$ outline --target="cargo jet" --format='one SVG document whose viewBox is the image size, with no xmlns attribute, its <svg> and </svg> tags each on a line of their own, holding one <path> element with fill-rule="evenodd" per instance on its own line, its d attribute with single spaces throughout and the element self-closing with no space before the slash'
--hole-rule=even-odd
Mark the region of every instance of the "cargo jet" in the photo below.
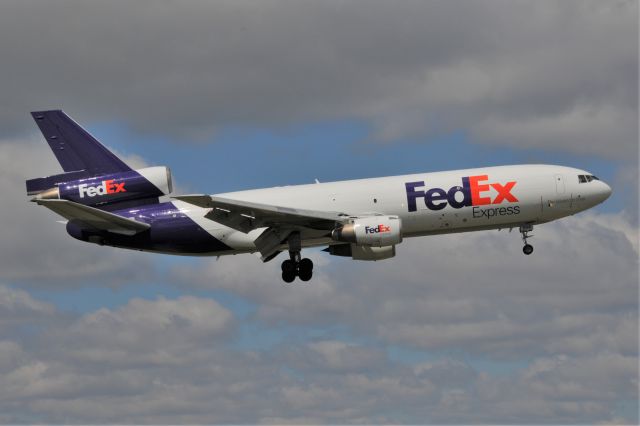
<svg viewBox="0 0 640 426">
<path fill-rule="evenodd" d="M 550 165 L 514 165 L 259 189 L 210 195 L 204 194 L 172 196 L 172 181 L 169 168 L 162 166 L 134 170 L 106 148 L 61 110 L 32 112 L 32 115 L 65 173 L 25 181 L 27 192 L 35 203 L 46 207 L 66 219 L 66 230 L 75 239 L 96 244 L 158 253 L 201 256 L 218 256 L 243 253 L 259 253 L 263 262 L 268 262 L 284 251 L 289 255 L 282 263 L 282 279 L 290 284 L 297 277 L 304 282 L 312 278 L 313 261 L 301 257 L 302 248 L 321 247 L 331 255 L 349 257 L 355 260 L 375 261 L 395 257 L 397 245 L 409 237 L 509 228 L 517 228 L 522 236 L 524 254 L 531 255 L 534 247 L 528 243 L 532 227 L 586 210 L 605 201 L 611 195 L 611 188 L 591 173 L 580 169 Z"/>
</svg>

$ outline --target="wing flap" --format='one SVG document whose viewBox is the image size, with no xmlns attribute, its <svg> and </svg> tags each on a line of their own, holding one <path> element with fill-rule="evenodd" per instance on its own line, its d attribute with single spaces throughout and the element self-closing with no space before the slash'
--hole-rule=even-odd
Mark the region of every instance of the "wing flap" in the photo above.
<svg viewBox="0 0 640 426">
<path fill-rule="evenodd" d="M 134 235 L 150 228 L 149 224 L 141 222 L 91 207 L 65 200 L 51 199 L 53 200 L 34 200 L 39 205 L 44 206 L 70 221 L 80 222 L 95 229 L 126 235 Z"/>
</svg>

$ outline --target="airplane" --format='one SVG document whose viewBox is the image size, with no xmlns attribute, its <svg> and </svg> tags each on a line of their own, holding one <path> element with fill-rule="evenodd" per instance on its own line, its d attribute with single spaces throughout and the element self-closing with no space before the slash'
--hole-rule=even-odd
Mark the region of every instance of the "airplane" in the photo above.
<svg viewBox="0 0 640 426">
<path fill-rule="evenodd" d="M 27 193 L 36 204 L 46 207 L 66 219 L 66 232 L 76 239 L 100 245 L 165 254 L 203 256 L 218 256 L 256 252 L 265 263 L 287 250 L 289 256 L 281 264 L 282 278 L 287 284 L 296 280 L 309 281 L 313 274 L 313 261 L 300 255 L 303 248 L 321 247 L 331 255 L 349 257 L 355 260 L 376 261 L 395 257 L 396 247 L 404 238 L 497 229 L 518 228 L 522 238 L 524 255 L 532 255 L 533 247 L 528 241 L 534 226 L 575 214 L 604 202 L 611 194 L 611 187 L 588 171 L 557 165 L 511 165 L 439 172 L 257 189 L 217 194 L 173 195 L 171 171 L 168 167 L 160 166 L 132 169 L 61 110 L 33 111 L 32 116 L 65 173 L 25 181 Z"/>
</svg>

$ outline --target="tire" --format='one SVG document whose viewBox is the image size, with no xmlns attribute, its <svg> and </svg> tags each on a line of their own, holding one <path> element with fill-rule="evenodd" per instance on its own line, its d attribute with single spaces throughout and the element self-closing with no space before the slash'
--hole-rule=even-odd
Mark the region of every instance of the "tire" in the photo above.
<svg viewBox="0 0 640 426">
<path fill-rule="evenodd" d="M 292 260 L 288 259 L 282 262 L 281 267 L 282 272 L 285 273 L 291 274 L 291 272 L 295 278 L 296 265 Z"/>
<path fill-rule="evenodd" d="M 295 276 L 295 272 L 289 272 L 283 271 L 282 274 L 282 278 L 284 282 L 288 283 L 292 283 L 295 279 L 296 275 Z"/>
<path fill-rule="evenodd" d="M 306 258 L 304 258 L 299 262 L 298 269 L 300 272 L 305 271 L 309 271 L 309 272 L 313 271 L 313 263 L 310 259 Z"/>
<path fill-rule="evenodd" d="M 526 244 L 523 248 L 523 252 L 525 255 L 529 255 L 533 253 L 534 249 L 532 245 L 528 244 Z"/>
<path fill-rule="evenodd" d="M 307 282 L 308 281 L 312 278 L 313 272 L 312 270 L 304 270 L 300 269 L 298 273 L 298 277 L 299 277 L 301 281 Z"/>
</svg>

